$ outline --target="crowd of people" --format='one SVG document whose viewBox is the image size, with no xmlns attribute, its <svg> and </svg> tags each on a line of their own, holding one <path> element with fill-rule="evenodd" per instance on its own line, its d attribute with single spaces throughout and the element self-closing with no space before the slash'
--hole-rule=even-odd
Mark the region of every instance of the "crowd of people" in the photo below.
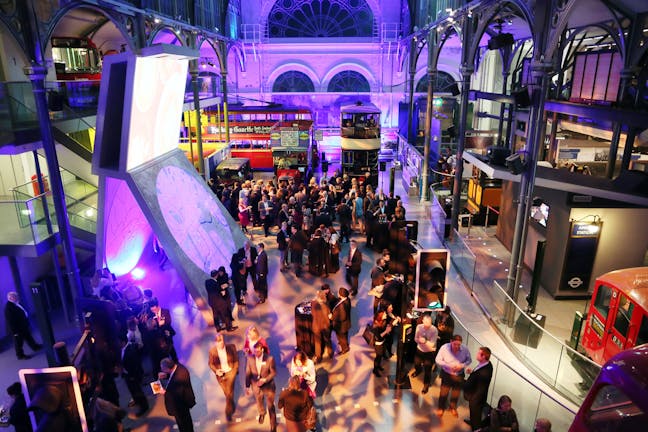
<svg viewBox="0 0 648 432">
<path fill-rule="evenodd" d="M 372 270 L 370 295 L 374 297 L 371 327 L 374 356 L 372 372 L 377 379 L 387 375 L 382 364 L 396 353 L 394 344 L 402 330 L 405 304 L 401 304 L 403 290 L 409 289 L 408 281 L 395 271 L 389 247 L 377 235 L 380 225 L 405 219 L 406 211 L 398 197 L 337 173 L 328 179 L 304 185 L 292 180 L 278 182 L 249 181 L 214 188 L 219 198 L 250 239 L 232 256 L 228 272 L 225 265 L 213 270 L 205 280 L 205 290 L 217 332 L 209 353 L 209 365 L 225 397 L 224 411 L 228 422 L 233 420 L 237 405 L 236 388 L 239 372 L 243 371 L 245 392 L 255 399 L 258 423 L 263 424 L 267 418 L 271 432 L 277 429 L 276 405 L 282 410 L 288 431 L 305 431 L 316 425 L 317 367 L 327 358 L 345 355 L 350 351 L 349 336 L 353 310 L 351 298 L 358 295 L 363 256 L 358 240 L 359 236 L 366 237 L 366 246 L 380 253 Z M 140 310 L 134 311 L 123 305 L 124 300 L 114 288 L 114 279 L 102 269 L 93 278 L 94 296 L 114 304 L 116 310 L 127 310 L 126 314 L 118 314 L 116 327 L 106 321 L 98 309 L 91 324 L 95 335 L 96 363 L 88 368 L 83 398 L 92 414 L 89 420 L 96 431 L 117 431 L 125 412 L 120 406 L 114 371 L 118 370 L 131 395 L 131 406 L 137 407 L 136 417 L 144 416 L 150 408 L 142 388 L 145 374 L 144 361 L 149 357 L 152 376 L 159 379 L 167 413 L 174 418 L 180 432 L 193 431 L 191 409 L 196 403 L 188 369 L 179 362 L 173 340 L 175 333 L 170 312 L 147 290 Z M 422 376 L 422 394 L 427 394 L 438 375 L 441 383 L 435 415 L 442 417 L 446 411 L 456 417 L 461 392 L 467 402 L 470 415 L 467 421 L 473 431 L 518 431 L 518 421 L 509 396 L 503 394 L 497 406 L 491 409 L 486 401 L 493 372 L 489 347 L 480 347 L 475 354 L 477 364 L 472 368 L 472 355 L 456 333 L 450 307 L 440 311 L 409 319 L 415 328 L 411 347 L 414 352 L 411 378 Z M 311 275 L 324 278 L 344 268 L 347 286 L 333 291 L 328 283 L 323 283 L 310 303 L 314 352 L 297 351 L 286 366 L 289 377 L 277 400 L 277 364 L 265 339 L 255 325 L 248 327 L 242 348 L 227 342 L 224 332 L 236 331 L 234 308 L 246 306 L 248 278 L 261 305 L 270 297 L 268 282 L 269 265 L 265 242 L 253 242 L 251 225 L 262 227 L 264 236 L 276 235 L 280 271 L 302 276 L 304 266 Z M 27 358 L 22 347 L 24 340 L 35 350 L 41 349 L 23 324 L 13 330 L 17 358 Z M 535 425 L 538 432 L 550 432 L 550 422 L 539 418 Z M 8 308 L 21 310 L 15 297 L 11 297 Z M 342 243 L 349 243 L 349 253 L 341 254 Z M 338 351 L 333 350 L 333 332 L 336 336 Z M 14 385 L 10 394 L 21 400 Z"/>
</svg>

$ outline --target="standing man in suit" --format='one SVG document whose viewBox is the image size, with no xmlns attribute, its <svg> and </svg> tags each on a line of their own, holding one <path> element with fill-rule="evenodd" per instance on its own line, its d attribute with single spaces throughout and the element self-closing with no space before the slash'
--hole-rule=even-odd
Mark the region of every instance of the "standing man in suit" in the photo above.
<svg viewBox="0 0 648 432">
<path fill-rule="evenodd" d="M 283 221 L 281 224 L 280 230 L 277 235 L 277 246 L 280 253 L 280 270 L 283 271 L 287 270 L 289 266 L 288 255 L 288 244 L 291 235 L 288 229 L 287 222 Z"/>
<path fill-rule="evenodd" d="M 316 298 L 311 301 L 312 329 L 314 343 L 315 359 L 315 363 L 319 363 L 326 354 L 332 359 L 333 353 L 331 341 L 331 310 L 327 301 L 326 291 L 328 290 L 328 285 L 324 284 L 316 294 Z"/>
<path fill-rule="evenodd" d="M 258 211 L 261 222 L 263 226 L 265 238 L 268 236 L 270 227 L 274 224 L 272 223 L 274 211 L 273 210 L 273 206 L 266 193 L 264 193 L 261 198 L 258 204 Z"/>
<path fill-rule="evenodd" d="M 493 368 L 490 361 L 491 351 L 488 347 L 480 347 L 477 353 L 476 358 L 479 364 L 473 369 L 465 369 L 470 374 L 464 385 L 464 398 L 468 401 L 470 414 L 470 423 L 473 431 L 479 430 L 482 426 L 482 415 L 483 409 L 487 402 L 488 391 L 493 372 Z"/>
<path fill-rule="evenodd" d="M 259 414 L 258 420 L 260 425 L 264 422 L 266 411 L 264 403 L 264 397 L 267 404 L 270 417 L 270 428 L 271 432 L 276 432 L 277 427 L 276 412 L 274 402 L 276 391 L 274 380 L 276 373 L 275 361 L 273 357 L 267 353 L 266 348 L 264 344 L 257 343 L 254 347 L 254 357 L 247 356 L 246 373 L 246 392 L 248 395 L 253 391 L 256 401 Z"/>
<path fill-rule="evenodd" d="M 190 410 L 196 403 L 189 372 L 186 367 L 168 357 L 161 360 L 160 365 L 161 372 L 168 381 L 164 391 L 164 397 L 165 405 L 168 415 L 175 417 L 179 432 L 193 432 L 194 430 Z"/>
<path fill-rule="evenodd" d="M 340 349 L 337 354 L 339 355 L 346 354 L 350 350 L 349 346 L 348 335 L 351 325 L 351 304 L 349 298 L 349 291 L 343 287 L 339 287 L 339 299 L 336 305 L 334 306 L 331 315 L 331 319 L 334 332 L 335 331 Z"/>
<path fill-rule="evenodd" d="M 165 308 L 161 308 L 157 299 L 153 299 L 150 303 L 150 314 L 147 323 L 147 339 L 149 342 L 149 351 L 151 355 L 152 367 L 154 376 L 160 372 L 159 366 L 162 359 L 168 356 L 177 362 L 177 354 L 173 345 L 173 337 L 176 333 L 172 326 L 170 311 Z"/>
<path fill-rule="evenodd" d="M 351 296 L 357 295 L 358 291 L 358 287 L 359 275 L 361 271 L 362 258 L 362 254 L 357 246 L 357 242 L 355 239 L 350 241 L 350 249 L 349 254 L 346 261 L 346 280 L 349 284 L 351 288 L 350 292 Z"/>
<path fill-rule="evenodd" d="M 234 394 L 236 378 L 238 374 L 239 367 L 237 350 L 234 344 L 225 344 L 224 336 L 217 332 L 215 345 L 209 350 L 209 366 L 216 376 L 217 380 L 223 391 L 226 399 L 226 409 L 225 411 L 228 423 L 232 419 L 235 408 Z"/>
<path fill-rule="evenodd" d="M 32 335 L 28 318 L 28 314 L 24 307 L 19 302 L 19 297 L 17 293 L 12 291 L 7 293 L 7 302 L 4 311 L 7 327 L 13 336 L 16 355 L 19 360 L 32 358 L 32 356 L 24 353 L 23 345 L 25 340 L 33 351 L 42 350 L 43 345 L 36 342 Z"/>
<path fill-rule="evenodd" d="M 149 403 L 142 389 L 142 383 L 144 372 L 142 365 L 142 357 L 141 348 L 135 340 L 127 340 L 122 338 L 121 360 L 122 376 L 125 382 L 134 402 L 139 408 L 136 414 L 137 418 L 143 416 L 149 408 Z"/>
<path fill-rule="evenodd" d="M 248 274 L 252 281 L 254 289 L 256 290 L 257 284 L 256 274 L 255 269 L 255 264 L 257 256 L 256 248 L 251 247 L 251 241 L 246 241 L 243 247 L 239 249 L 238 253 L 240 261 L 244 267 L 246 271 L 246 281 Z"/>
<path fill-rule="evenodd" d="M 266 301 L 268 294 L 268 285 L 267 281 L 268 271 L 268 257 L 265 251 L 265 246 L 263 242 L 260 242 L 257 246 L 257 254 L 255 268 L 257 281 L 256 288 L 257 293 L 259 297 L 259 303 L 263 303 Z"/>
</svg>

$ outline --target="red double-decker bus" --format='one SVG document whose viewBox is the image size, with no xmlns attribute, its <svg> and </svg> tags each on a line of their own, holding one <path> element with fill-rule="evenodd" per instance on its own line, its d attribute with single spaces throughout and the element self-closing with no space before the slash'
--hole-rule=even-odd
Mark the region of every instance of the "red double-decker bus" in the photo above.
<svg viewBox="0 0 648 432">
<path fill-rule="evenodd" d="M 291 107 L 285 107 L 281 105 L 269 106 L 238 106 L 230 107 L 228 111 L 228 117 L 230 148 L 230 156 L 248 158 L 252 169 L 269 171 L 276 170 L 279 163 L 283 167 L 293 168 L 298 172 L 306 172 L 306 168 L 298 169 L 305 160 L 307 164 L 311 159 L 310 154 L 313 148 L 313 124 L 311 111 L 307 108 Z M 221 111 L 206 110 L 207 123 L 204 129 L 203 139 L 215 141 L 225 141 L 225 122 Z M 296 163 L 291 163 L 294 157 Z M 298 156 L 303 153 L 303 157 Z"/>
<path fill-rule="evenodd" d="M 596 280 L 591 300 L 581 343 L 588 356 L 601 365 L 621 351 L 643 344 L 648 343 L 648 267 L 638 267 L 613 271 L 600 276 Z"/>
<path fill-rule="evenodd" d="M 98 50 L 92 40 L 86 37 L 52 37 L 51 41 L 52 45 L 52 53 L 56 74 L 57 80 L 101 80 L 101 58 Z"/>
</svg>

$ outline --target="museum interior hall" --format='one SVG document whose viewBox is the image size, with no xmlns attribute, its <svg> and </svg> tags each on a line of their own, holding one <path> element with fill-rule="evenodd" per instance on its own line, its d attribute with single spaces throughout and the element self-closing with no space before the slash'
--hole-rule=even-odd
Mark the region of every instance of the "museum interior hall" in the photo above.
<svg viewBox="0 0 648 432">
<path fill-rule="evenodd" d="M 648 253 L 648 2 L 633 0 L 0 0 L 0 293 L 6 326 L 0 328 L 0 427 L 39 431 L 457 431 L 641 431 L 648 417 L 645 378 L 648 368 Z M 428 336 L 428 315 L 439 335 Z"/>
</svg>

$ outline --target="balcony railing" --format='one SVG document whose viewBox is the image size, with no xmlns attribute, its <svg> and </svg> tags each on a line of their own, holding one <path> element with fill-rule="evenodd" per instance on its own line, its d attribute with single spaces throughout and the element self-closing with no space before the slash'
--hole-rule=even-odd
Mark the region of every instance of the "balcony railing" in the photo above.
<svg viewBox="0 0 648 432">
<path fill-rule="evenodd" d="M 492 407 L 496 407 L 499 397 L 505 394 L 511 397 L 520 427 L 521 432 L 531 432 L 535 418 L 544 417 L 551 421 L 553 430 L 562 431 L 567 431 L 575 416 L 575 407 L 569 407 L 567 403 L 561 402 L 555 397 L 549 394 L 527 379 L 517 368 L 510 365 L 497 357 L 494 351 L 490 359 L 493 366 L 493 373 L 487 397 L 488 402 Z M 471 353 L 476 353 L 479 348 L 485 345 L 468 332 L 468 331 L 461 321 L 455 315 L 455 334 L 461 335 L 464 343 Z"/>
<path fill-rule="evenodd" d="M 48 230 L 46 219 L 44 217 L 45 213 L 43 207 L 42 195 L 22 200 L 0 200 L 0 236 L 2 239 L 2 244 L 9 245 L 35 245 L 42 242 L 54 234 L 58 232 L 58 226 L 55 218 L 51 218 L 52 232 Z M 53 210 L 53 204 L 49 202 L 49 206 L 50 204 Z"/>
<path fill-rule="evenodd" d="M 452 263 L 466 281 L 473 295 L 478 301 L 490 320 L 515 354 L 547 384 L 574 403 L 581 404 L 587 391 L 600 370 L 600 366 L 565 344 L 545 329 L 515 303 L 497 282 L 485 282 L 479 276 L 481 266 L 488 266 L 489 262 L 478 257 L 463 240 L 460 234 L 455 230 L 452 237 L 445 244 L 451 252 Z M 507 307 L 513 308 L 512 318 L 507 312 Z"/>
<path fill-rule="evenodd" d="M 80 179 L 65 169 L 61 168 L 61 175 L 69 221 L 71 226 L 92 233 L 96 233 L 97 211 L 97 200 L 98 192 L 95 186 Z M 48 184 L 48 177 L 44 176 L 45 191 L 41 191 L 36 179 L 12 189 L 14 200 L 21 202 L 25 202 L 37 197 L 45 197 L 47 201 L 50 219 L 54 225 L 56 221 L 55 210 Z M 37 221 L 46 222 L 41 200 L 41 205 L 35 205 L 31 210 L 30 217 Z M 19 225 L 24 228 L 32 222 L 29 218 L 18 216 Z"/>
</svg>

